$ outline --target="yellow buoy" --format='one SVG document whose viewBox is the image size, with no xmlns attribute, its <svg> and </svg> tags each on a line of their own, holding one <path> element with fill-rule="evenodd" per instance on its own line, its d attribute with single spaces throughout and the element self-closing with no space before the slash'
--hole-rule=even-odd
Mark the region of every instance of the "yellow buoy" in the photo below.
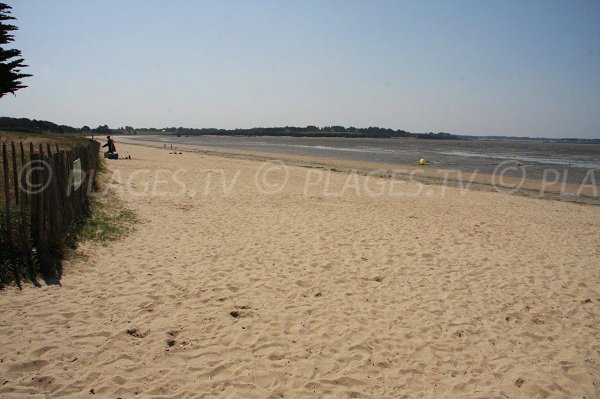
<svg viewBox="0 0 600 399">
<path fill-rule="evenodd" d="M 427 164 L 427 160 L 423 159 L 420 159 L 419 162 L 420 165 L 422 166 Z"/>
</svg>

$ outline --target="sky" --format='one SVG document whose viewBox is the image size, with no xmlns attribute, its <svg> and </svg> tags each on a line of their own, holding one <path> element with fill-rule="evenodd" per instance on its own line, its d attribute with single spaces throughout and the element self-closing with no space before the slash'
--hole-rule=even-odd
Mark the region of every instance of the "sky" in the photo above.
<svg viewBox="0 0 600 399">
<path fill-rule="evenodd" d="M 448 132 L 460 134 L 600 138 L 600 0 L 540 0 L 341 1 L 277 0 L 269 1 L 123 0 L 84 1 L 78 0 L 3 0 L 12 6 L 18 29 L 11 47 L 20 49 L 28 67 L 23 71 L 34 75 L 23 82 L 30 87 L 0 98 L 0 115 L 45 120 L 76 126 L 188 127 L 242 128 L 278 126 L 337 125 L 361 127 L 376 126 L 418 132 Z"/>
</svg>

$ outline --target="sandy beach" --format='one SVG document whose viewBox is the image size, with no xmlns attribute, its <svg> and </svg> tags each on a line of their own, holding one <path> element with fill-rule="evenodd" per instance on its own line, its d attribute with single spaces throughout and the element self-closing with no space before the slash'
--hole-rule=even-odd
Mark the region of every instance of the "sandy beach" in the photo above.
<svg viewBox="0 0 600 399">
<path fill-rule="evenodd" d="M 141 220 L 131 235 L 108 245 L 87 242 L 79 249 L 84 254 L 66 261 L 61 286 L 3 290 L 0 294 L 0 398 L 201 398 L 205 397 L 246 398 L 600 398 L 600 207 L 491 192 L 405 182 L 357 174 L 183 151 L 178 155 L 164 149 L 120 144 L 119 151 L 134 159 L 107 162 L 110 187 Z"/>
</svg>

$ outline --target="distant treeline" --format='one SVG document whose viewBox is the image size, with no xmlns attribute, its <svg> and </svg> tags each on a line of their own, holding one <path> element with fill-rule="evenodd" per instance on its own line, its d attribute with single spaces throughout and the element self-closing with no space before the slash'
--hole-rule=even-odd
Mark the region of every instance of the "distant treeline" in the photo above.
<svg viewBox="0 0 600 399">
<path fill-rule="evenodd" d="M 172 127 L 161 129 L 150 128 L 136 129 L 136 133 L 162 133 L 182 135 L 211 135 L 234 136 L 281 136 L 304 137 L 334 137 L 357 138 L 388 138 L 409 137 L 433 139 L 458 139 L 458 136 L 447 133 L 429 133 L 425 134 L 415 133 L 411 133 L 401 129 L 396 130 L 385 128 L 375 127 L 361 128 L 338 126 L 327 126 L 319 128 L 319 127 L 312 125 L 304 127 L 296 127 L 292 126 L 280 127 L 269 127 L 271 128 L 260 127 L 245 129 L 187 128 L 181 127 Z"/>
<path fill-rule="evenodd" d="M 22 118 L 0 117 L 0 130 L 8 131 L 29 132 L 33 132 L 68 133 L 77 133 L 81 130 L 70 126 L 62 125 L 58 125 L 52 122 L 40 120 L 31 120 L 27 118 Z"/>
</svg>

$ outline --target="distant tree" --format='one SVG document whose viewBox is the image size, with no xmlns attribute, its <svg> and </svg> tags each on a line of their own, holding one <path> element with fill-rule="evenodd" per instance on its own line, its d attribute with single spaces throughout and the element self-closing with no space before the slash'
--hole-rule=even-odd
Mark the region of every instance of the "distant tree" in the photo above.
<svg viewBox="0 0 600 399">
<path fill-rule="evenodd" d="M 81 128 L 82 133 L 83 132 L 90 132 L 91 130 L 89 126 L 85 125 Z"/>
<path fill-rule="evenodd" d="M 14 40 L 14 36 L 10 33 L 19 29 L 15 26 L 4 22 L 17 19 L 10 15 L 12 7 L 4 3 L 0 3 L 0 98 L 9 93 L 13 94 L 18 90 L 28 86 L 23 85 L 20 79 L 32 76 L 32 75 L 19 72 L 21 68 L 28 67 L 23 63 L 25 59 L 21 58 L 21 51 L 16 49 L 8 49 L 4 46 Z"/>
<path fill-rule="evenodd" d="M 101 133 L 105 133 L 110 134 L 111 132 L 110 127 L 109 129 L 108 125 L 99 125 L 95 130 L 96 132 Z"/>
</svg>

